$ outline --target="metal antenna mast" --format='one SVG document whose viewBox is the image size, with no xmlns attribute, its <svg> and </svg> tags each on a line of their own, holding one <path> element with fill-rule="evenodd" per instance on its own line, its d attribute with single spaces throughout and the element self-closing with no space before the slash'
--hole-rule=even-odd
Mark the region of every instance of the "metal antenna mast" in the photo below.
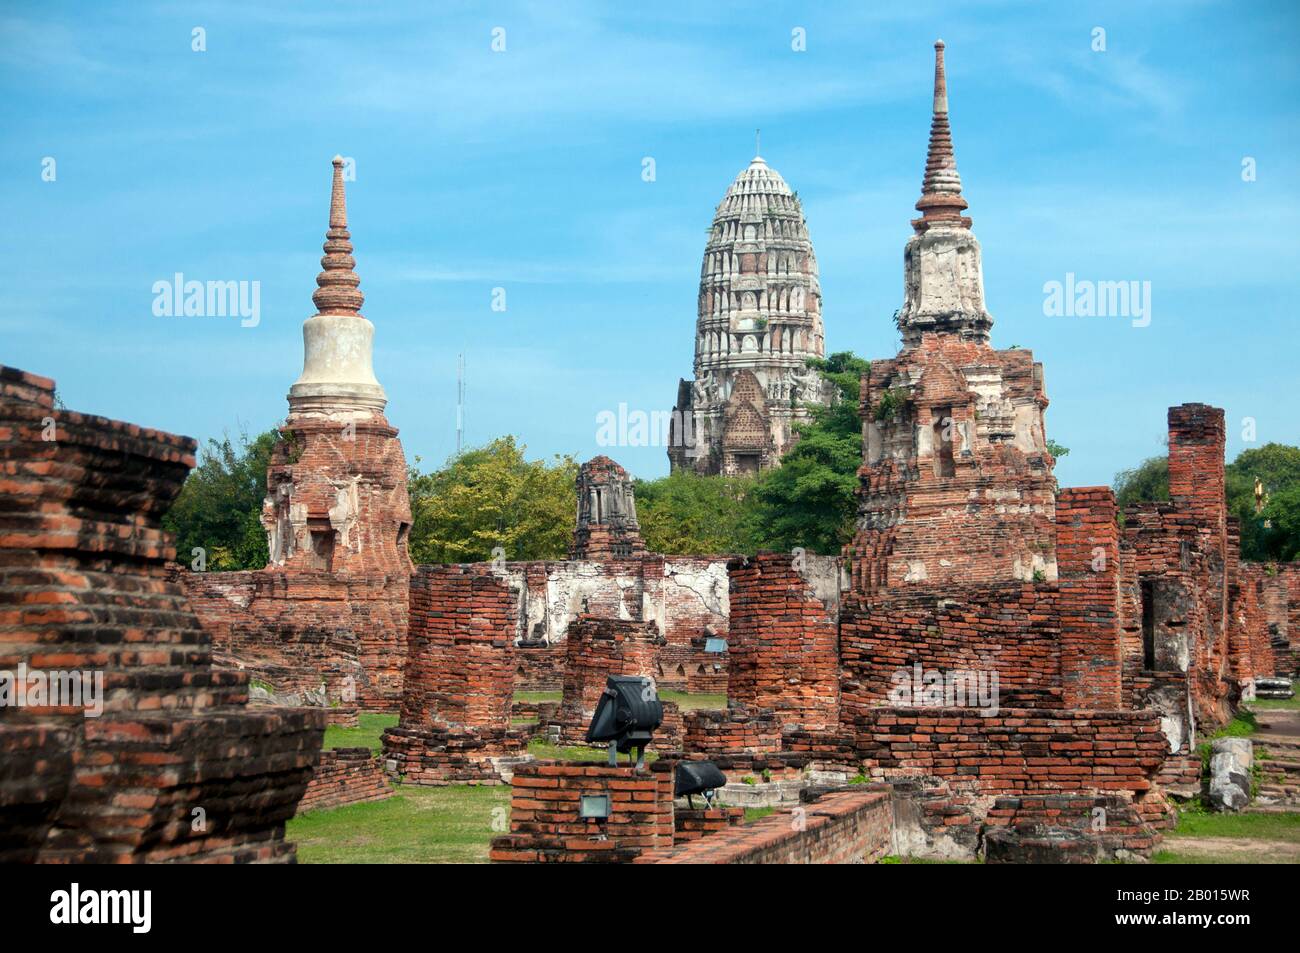
<svg viewBox="0 0 1300 953">
<path fill-rule="evenodd" d="M 461 454 L 463 444 L 465 389 L 465 365 L 463 353 L 458 355 L 457 364 L 457 398 L 456 421 L 456 455 Z"/>
</svg>

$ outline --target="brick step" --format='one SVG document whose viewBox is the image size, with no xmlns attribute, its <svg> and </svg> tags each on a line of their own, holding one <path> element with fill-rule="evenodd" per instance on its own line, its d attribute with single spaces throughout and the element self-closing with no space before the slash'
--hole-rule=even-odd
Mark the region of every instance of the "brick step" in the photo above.
<svg viewBox="0 0 1300 953">
<path fill-rule="evenodd" d="M 1300 760 L 1276 758 L 1260 758 L 1256 757 L 1255 762 L 1263 773 L 1287 775 L 1300 775 Z"/>
<path fill-rule="evenodd" d="M 1291 801 L 1300 799 L 1300 786 L 1294 785 L 1284 785 L 1269 783 L 1261 783 L 1258 790 L 1258 796 L 1272 800 Z"/>
<path fill-rule="evenodd" d="M 1253 804 L 1243 809 L 1242 813 L 1253 814 L 1269 814 L 1273 815 L 1282 814 L 1291 814 L 1296 813 L 1300 805 L 1296 804 L 1279 803 L 1277 804 Z"/>
</svg>

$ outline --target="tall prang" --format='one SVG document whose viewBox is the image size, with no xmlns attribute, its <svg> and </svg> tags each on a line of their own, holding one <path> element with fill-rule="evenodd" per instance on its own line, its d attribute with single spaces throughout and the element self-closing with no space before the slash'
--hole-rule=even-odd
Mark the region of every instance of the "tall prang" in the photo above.
<svg viewBox="0 0 1300 953">
<path fill-rule="evenodd" d="M 904 252 L 904 301 L 897 317 L 903 347 L 894 359 L 873 361 L 860 396 L 865 457 L 859 475 L 857 531 L 845 554 L 851 555 L 854 589 L 868 593 L 910 585 L 1049 580 L 1057 578 L 1054 461 L 1047 448 L 1043 413 L 1047 405 L 1042 367 L 1026 349 L 995 350 L 988 341 L 993 319 L 984 305 L 980 245 L 973 232 L 957 168 L 950 127 L 943 41 L 936 42 L 933 112 L 926 167 L 912 235 Z"/>
<path fill-rule="evenodd" d="M 816 259 L 800 201 L 778 172 L 756 155 L 730 186 L 716 211 L 704 254 L 698 302 L 693 377 L 679 382 L 668 455 L 672 469 L 689 469 L 708 474 L 753 473 L 776 465 L 797 437 L 793 425 L 808 418 L 807 404 L 827 404 L 832 396 L 817 373 L 807 367 L 807 359 L 825 356 L 821 296 Z"/>
<path fill-rule="evenodd" d="M 383 416 L 387 398 L 372 369 L 373 324 L 359 313 L 363 302 L 348 228 L 342 157 L 334 157 L 329 225 L 313 300 L 318 310 L 303 325 L 304 368 L 288 395 L 290 412 L 271 459 L 262 522 L 268 536 L 269 568 L 345 573 L 407 575 L 411 570 L 406 544 L 411 521 L 404 455 L 396 431 Z"/>
</svg>

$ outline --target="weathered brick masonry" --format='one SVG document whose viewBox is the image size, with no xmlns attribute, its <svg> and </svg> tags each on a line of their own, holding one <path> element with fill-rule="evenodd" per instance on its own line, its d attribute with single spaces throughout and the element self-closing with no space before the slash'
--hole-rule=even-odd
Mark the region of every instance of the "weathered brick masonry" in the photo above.
<svg viewBox="0 0 1300 953">
<path fill-rule="evenodd" d="M 731 560 L 730 567 L 730 663 L 727 712 L 695 711 L 685 713 L 685 750 L 717 754 L 751 753 L 777 750 L 781 729 L 822 730 L 838 723 L 840 686 L 838 632 L 840 584 L 838 559 L 781 553 L 761 553 L 753 557 Z"/>
<path fill-rule="evenodd" d="M 624 766 L 612 767 L 597 763 L 536 762 L 519 766 L 513 776 L 509 834 L 493 840 L 490 857 L 493 862 L 629 862 L 646 850 L 673 844 L 674 830 L 671 772 Z M 610 815 L 602 820 L 584 819 L 580 814 L 582 795 L 608 795 Z"/>
<path fill-rule="evenodd" d="M 291 861 L 294 848 L 283 840 L 284 825 L 303 795 L 318 756 L 325 719 L 323 713 L 302 709 L 248 710 L 246 674 L 214 669 L 211 643 L 165 566 L 175 553 L 160 524 L 194 461 L 194 440 L 54 407 L 53 381 L 5 367 L 0 370 L 0 671 L 84 672 L 91 683 L 102 675 L 102 715 L 91 718 L 80 704 L 0 706 L 0 860 L 48 862 Z"/>
<path fill-rule="evenodd" d="M 627 766 L 613 768 L 595 763 L 535 763 L 519 767 L 512 782 L 511 833 L 494 840 L 490 856 L 493 862 L 716 863 L 828 863 L 873 862 L 888 852 L 891 842 L 892 812 L 889 791 L 856 789 L 826 794 L 802 806 L 740 826 L 740 809 L 689 810 L 675 808 L 672 793 L 673 762 L 667 761 L 643 769 Z M 611 808 L 608 819 L 584 819 L 579 815 L 583 795 L 608 795 Z"/>
<path fill-rule="evenodd" d="M 350 804 L 383 800 L 393 796 L 394 792 L 385 775 L 380 757 L 367 748 L 338 748 L 323 751 L 310 783 L 298 807 L 298 812 L 326 809 Z"/>
<path fill-rule="evenodd" d="M 454 782 L 498 783 L 502 778 L 498 759 L 521 757 L 527 739 L 522 731 L 511 728 L 511 709 L 515 673 L 514 646 L 520 623 L 520 593 L 509 576 L 489 564 L 421 566 L 411 580 L 409 653 L 400 723 L 384 733 L 384 757 L 393 761 L 396 773 L 417 784 L 444 784 Z"/>
</svg>

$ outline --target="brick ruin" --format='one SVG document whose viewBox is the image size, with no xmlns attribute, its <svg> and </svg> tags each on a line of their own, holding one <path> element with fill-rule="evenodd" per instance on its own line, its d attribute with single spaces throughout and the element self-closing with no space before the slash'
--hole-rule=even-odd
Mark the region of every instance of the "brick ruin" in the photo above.
<svg viewBox="0 0 1300 953">
<path fill-rule="evenodd" d="M 521 631 L 529 634 L 518 639 L 516 689 L 522 691 L 556 691 L 563 688 L 565 645 L 572 622 L 583 616 L 655 624 L 664 641 L 656 658 L 655 674 L 660 687 L 698 692 L 725 691 L 727 659 L 725 644 L 728 628 L 728 588 L 725 558 L 662 555 L 646 553 L 630 559 L 510 562 L 502 563 L 502 571 L 518 578 L 523 594 Z M 714 647 L 710 640 L 722 640 Z"/>
<path fill-rule="evenodd" d="M 1126 859 L 1148 855 L 1172 817 L 1169 796 L 1198 784 L 1197 737 L 1226 721 L 1260 678 L 1296 674 L 1300 566 L 1244 564 L 1224 499 L 1224 412 L 1198 403 L 1169 409 L 1170 501 L 1118 508 L 1109 487 L 1057 488 L 1046 434 L 1044 373 L 1028 351 L 992 349 L 980 259 L 952 149 L 942 43 L 938 43 L 929 155 L 905 261 L 900 353 L 873 364 L 860 389 L 864 440 L 855 535 L 842 556 L 677 557 L 648 552 L 640 533 L 631 478 L 603 455 L 580 467 L 571 559 L 412 567 L 405 546 L 411 520 L 404 456 L 371 363 L 372 324 L 363 317 L 337 158 L 323 267 L 304 332 L 305 360 L 271 464 L 263 516 L 271 560 L 261 571 L 215 573 L 181 571 L 159 524 L 193 462 L 193 440 L 54 408 L 52 381 L 0 368 L 0 588 L 6 593 L 0 670 L 57 668 L 104 673 L 103 716 L 64 706 L 0 707 L 0 859 L 56 861 L 291 861 L 282 824 L 297 811 L 387 797 L 389 774 L 412 784 L 512 784 L 511 830 L 491 848 L 496 862 L 868 862 L 890 853 L 1009 862 Z M 791 398 L 817 399 L 791 363 L 823 352 L 815 266 L 797 202 L 759 159 L 719 207 L 696 349 L 706 371 L 685 389 L 681 410 L 710 413 L 708 465 L 674 458 L 673 464 L 734 473 L 768 466 L 786 440 Z M 661 689 L 727 693 L 726 709 L 683 711 L 668 703 L 648 767 L 532 761 L 525 713 L 555 741 L 579 745 L 608 674 L 651 675 Z M 770 817 L 742 826 L 738 806 L 695 809 L 673 801 L 671 772 L 681 759 L 712 760 L 728 777 L 726 795 L 782 807 Z M 364 748 L 318 753 L 325 722 L 350 723 L 359 709 L 399 712 L 377 758 Z M 560 691 L 559 703 L 514 704 L 518 690 Z M 608 818 L 583 817 L 583 797 L 608 796 Z M 257 690 L 276 706 L 249 707 L 250 682 Z"/>
<path fill-rule="evenodd" d="M 736 795 L 768 786 L 778 800 L 811 784 L 854 779 L 893 790 L 892 847 L 902 853 L 959 858 L 981 850 L 991 862 L 1056 860 L 1086 862 L 1147 856 L 1173 815 L 1167 793 L 1199 777 L 1196 738 L 1227 720 L 1255 680 L 1295 666 L 1290 634 L 1297 594 L 1295 567 L 1242 566 L 1235 527 L 1225 513 L 1223 411 L 1194 403 L 1169 409 L 1170 502 L 1132 505 L 1121 515 L 1109 487 L 1057 489 L 1043 418 L 1047 402 L 1041 366 L 1024 350 L 994 351 L 989 342 L 992 319 L 984 306 L 980 254 L 954 161 L 941 42 L 936 45 L 934 115 L 919 212 L 905 256 L 905 302 L 897 318 L 903 341 L 898 357 L 873 363 L 861 389 L 864 442 L 857 531 L 842 560 L 767 553 L 730 562 L 728 709 L 686 712 L 681 756 L 717 763 Z M 743 863 L 733 851 L 743 838 L 722 827 L 687 848 L 696 858 Z M 563 859 L 537 829 L 525 823 L 500 845 L 536 851 L 535 860 Z M 635 844 L 644 861 L 675 851 L 659 837 Z"/>
<path fill-rule="evenodd" d="M 175 554 L 160 522 L 194 463 L 195 443 L 191 439 L 55 407 L 53 381 L 0 366 L 0 632 L 0 664 L 8 691 L 27 694 L 0 705 L 0 862 L 290 862 L 294 845 L 284 842 L 284 825 L 304 795 L 319 753 L 326 718 L 315 709 L 248 708 L 248 674 L 215 668 L 212 643 L 165 565 Z M 78 683 L 99 697 L 97 706 L 62 694 Z"/>
<path fill-rule="evenodd" d="M 349 723 L 358 708 L 393 712 L 401 703 L 408 603 L 410 504 L 406 486 L 406 462 L 396 431 L 383 416 L 386 398 L 372 368 L 373 325 L 359 312 L 363 303 L 347 222 L 342 160 L 335 157 L 329 223 L 314 300 L 318 312 L 304 323 L 304 369 L 288 393 L 289 414 L 270 462 L 262 521 L 268 537 L 269 563 L 263 570 L 238 572 L 182 572 L 178 576 L 225 663 L 242 669 L 290 701 L 326 706 L 336 722 Z"/>
<path fill-rule="evenodd" d="M 389 771 L 412 783 L 435 785 L 455 783 L 499 783 L 513 762 L 524 757 L 527 735 L 510 725 L 515 667 L 514 642 L 518 636 L 520 594 L 509 578 L 489 564 L 420 567 L 411 580 L 409 650 L 400 723 L 384 732 L 383 745 Z"/>
</svg>

